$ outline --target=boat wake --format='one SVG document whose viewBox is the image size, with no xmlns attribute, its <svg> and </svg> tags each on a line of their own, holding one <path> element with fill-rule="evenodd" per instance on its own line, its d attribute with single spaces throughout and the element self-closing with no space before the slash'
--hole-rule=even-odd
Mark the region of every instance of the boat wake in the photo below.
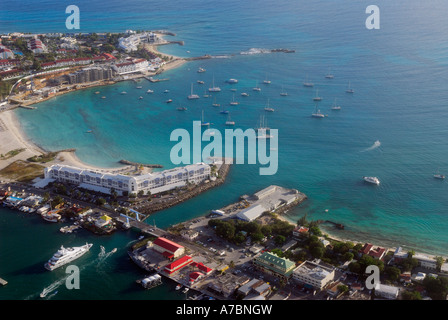
<svg viewBox="0 0 448 320">
<path fill-rule="evenodd" d="M 381 142 L 378 140 L 376 141 L 375 141 L 373 145 L 368 148 L 365 149 L 360 152 L 367 152 L 375 149 L 381 146 Z"/>
</svg>

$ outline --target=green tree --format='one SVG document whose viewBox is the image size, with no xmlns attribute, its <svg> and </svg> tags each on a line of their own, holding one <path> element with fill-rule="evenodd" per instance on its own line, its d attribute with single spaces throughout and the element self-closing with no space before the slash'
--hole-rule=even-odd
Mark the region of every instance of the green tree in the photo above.
<svg viewBox="0 0 448 320">
<path fill-rule="evenodd" d="M 323 257 L 324 253 L 324 249 L 322 247 L 316 246 L 310 249 L 310 253 L 314 258 L 319 259 Z"/>
<path fill-rule="evenodd" d="M 399 279 L 401 272 L 401 270 L 395 267 L 391 267 L 389 266 L 385 268 L 384 272 L 391 281 L 396 281 Z"/>
<path fill-rule="evenodd" d="M 300 226 L 307 226 L 308 224 L 307 217 L 307 213 L 305 213 L 304 216 L 303 216 L 297 221 L 297 225 Z"/>
<path fill-rule="evenodd" d="M 421 294 L 417 291 L 410 291 L 406 290 L 401 293 L 401 295 L 403 300 L 422 300 Z"/>
<path fill-rule="evenodd" d="M 353 253 L 349 252 L 345 252 L 347 253 L 344 253 L 343 258 L 344 261 L 349 261 L 353 260 L 354 256 Z"/>
<path fill-rule="evenodd" d="M 275 244 L 277 245 L 281 245 L 285 243 L 286 239 L 283 235 L 277 235 L 274 240 Z"/>
</svg>

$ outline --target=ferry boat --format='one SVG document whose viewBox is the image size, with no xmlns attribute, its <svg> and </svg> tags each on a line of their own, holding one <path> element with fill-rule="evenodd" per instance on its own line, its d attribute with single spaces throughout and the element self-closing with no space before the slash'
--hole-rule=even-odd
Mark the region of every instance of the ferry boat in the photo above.
<svg viewBox="0 0 448 320">
<path fill-rule="evenodd" d="M 199 95 L 195 94 L 193 94 L 193 84 L 191 84 L 191 93 L 188 97 L 188 99 L 198 99 L 200 98 Z"/>
<path fill-rule="evenodd" d="M 73 247 L 65 248 L 62 246 L 48 261 L 44 266 L 47 270 L 52 271 L 59 267 L 60 267 L 80 257 L 89 251 L 93 244 L 86 243 L 85 245 L 78 247 Z"/>
<path fill-rule="evenodd" d="M 367 176 L 363 177 L 364 181 L 365 181 L 372 184 L 379 185 L 380 183 L 379 179 L 376 177 L 365 177 Z"/>
</svg>

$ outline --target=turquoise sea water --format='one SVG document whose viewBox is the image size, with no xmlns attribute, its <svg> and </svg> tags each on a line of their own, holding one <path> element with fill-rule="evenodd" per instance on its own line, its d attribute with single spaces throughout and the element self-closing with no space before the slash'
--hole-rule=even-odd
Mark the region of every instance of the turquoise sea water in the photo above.
<svg viewBox="0 0 448 320">
<path fill-rule="evenodd" d="M 185 46 L 172 45 L 160 47 L 160 51 L 185 57 L 207 54 L 229 56 L 225 58 L 191 62 L 163 74 L 171 80 L 152 84 L 143 79 L 138 90 L 134 82 L 123 82 L 111 86 L 88 89 L 58 97 L 38 105 L 38 110 L 18 109 L 16 113 L 25 131 L 32 140 L 47 149 L 76 148 L 78 157 L 87 163 L 111 167 L 120 159 L 173 166 L 170 160 L 170 134 L 176 127 L 191 130 L 192 120 L 201 120 L 201 114 L 219 130 L 223 130 L 226 117 L 212 106 L 213 98 L 190 101 L 186 98 L 193 82 L 195 92 L 202 96 L 214 77 L 222 92 L 215 94 L 217 102 L 229 110 L 236 127 L 244 129 L 256 126 L 268 99 L 275 112 L 267 115 L 268 125 L 279 130 L 279 163 L 277 175 L 260 177 L 257 165 L 234 165 L 225 184 L 177 207 L 154 214 L 150 222 L 165 227 L 199 215 L 234 201 L 242 194 L 250 194 L 272 183 L 298 189 L 310 197 L 305 203 L 289 212 L 288 217 L 294 222 L 306 212 L 310 219 L 329 219 L 346 225 L 344 232 L 327 227 L 330 233 L 345 238 L 392 246 L 402 245 L 417 251 L 447 255 L 448 229 L 447 183 L 433 178 L 434 171 L 448 172 L 447 119 L 448 47 L 445 41 L 448 25 L 442 11 L 443 1 L 424 3 L 417 1 L 375 1 L 381 10 L 381 30 L 367 30 L 364 25 L 368 3 L 351 1 L 315 1 L 311 2 L 279 1 L 172 1 L 168 3 L 132 0 L 124 7 L 120 1 L 110 1 L 107 6 L 96 1 L 77 1 L 81 14 L 81 32 L 123 31 L 127 29 L 166 29 L 177 34 L 172 40 L 185 40 Z M 12 1 L 6 1 L 0 16 L 0 32 L 65 32 L 65 3 L 41 2 L 39 9 L 19 10 Z M 22 214 L 1 211 L 9 217 L 3 223 L 25 224 L 43 237 L 48 235 L 48 225 L 35 224 L 33 218 L 10 217 Z M 297 52 L 248 55 L 238 54 L 253 48 L 289 48 Z M 323 119 L 311 118 L 315 88 L 323 98 L 318 108 L 329 117 Z M 115 284 L 116 290 L 126 290 L 134 273 L 125 265 L 128 278 Z M 25 274 L 34 272 L 33 264 L 24 261 L 11 266 L 8 275 L 20 265 Z M 379 177 L 381 185 L 377 187 L 364 184 L 361 177 L 366 175 Z M 133 235 L 117 235 L 109 239 L 121 248 Z M 238 88 L 235 97 L 241 105 L 230 107 L 231 87 Z M 45 259 L 55 248 L 47 246 L 46 251 L 36 255 L 36 261 Z M 58 239 L 48 236 L 57 248 L 66 238 L 58 234 Z M 87 298 L 117 298 L 102 292 L 95 296 L 87 293 Z M 314 89 L 301 86 L 307 76 L 315 84 Z M 342 108 L 339 112 L 330 110 L 335 98 Z M 355 91 L 354 95 L 345 93 L 349 80 Z M 23 299 L 30 295 L 25 290 L 12 297 Z M 237 78 L 240 83 L 233 85 L 224 83 L 228 78 Z M 335 78 L 330 80 L 324 77 L 330 67 Z M 175 111 L 180 105 L 189 107 L 187 112 Z M 252 92 L 258 80 L 262 92 Z M 201 66 L 208 70 L 200 75 L 195 71 Z M 261 84 L 267 76 L 272 82 L 270 86 Z M 368 150 L 378 139 L 381 147 Z M 287 97 L 279 96 L 283 86 L 288 93 Z M 15 236 L 0 234 L 7 242 Z M 240 97 L 242 91 L 248 91 L 249 97 Z M 204 80 L 206 85 L 195 84 L 198 79 Z M 117 255 L 117 268 L 125 262 L 119 260 Z M 96 276 L 98 283 L 108 282 Z M 145 94 L 150 87 L 155 94 Z M 160 294 L 175 299 L 176 295 Z M 164 103 L 170 97 L 174 103 Z M 94 134 L 85 134 L 91 128 Z"/>
</svg>

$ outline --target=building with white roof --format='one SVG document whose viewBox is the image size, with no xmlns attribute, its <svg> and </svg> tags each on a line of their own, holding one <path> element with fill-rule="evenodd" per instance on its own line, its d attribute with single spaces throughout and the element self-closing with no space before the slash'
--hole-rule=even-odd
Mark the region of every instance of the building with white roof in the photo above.
<svg viewBox="0 0 448 320">
<path fill-rule="evenodd" d="M 400 288 L 382 284 L 377 284 L 375 288 L 375 295 L 381 297 L 388 299 L 395 299 L 398 297 L 399 291 L 399 289 Z"/>
<path fill-rule="evenodd" d="M 118 43 L 119 48 L 120 48 L 127 52 L 135 51 L 138 49 L 138 45 L 142 43 L 152 43 L 156 41 L 157 40 L 157 36 L 155 33 L 149 32 L 140 33 L 136 33 L 131 30 L 128 30 L 127 33 L 131 35 L 127 37 L 122 37 L 118 39 L 119 45 Z"/>
<path fill-rule="evenodd" d="M 259 204 L 257 204 L 249 207 L 237 213 L 237 217 L 242 220 L 246 221 L 250 221 L 249 222 L 254 220 L 263 214 L 263 213 L 268 210 L 263 206 Z"/>
<path fill-rule="evenodd" d="M 139 72 L 144 72 L 149 70 L 150 65 L 148 61 L 144 59 L 136 59 L 134 60 L 121 63 L 117 63 L 111 67 L 120 75 L 125 74 Z"/>
<path fill-rule="evenodd" d="M 418 262 L 421 267 L 432 270 L 436 270 L 437 269 L 437 265 L 436 260 L 425 255 L 421 254 L 415 254 L 411 257 L 417 259 Z"/>
<path fill-rule="evenodd" d="M 321 289 L 325 287 L 330 281 L 333 281 L 335 274 L 335 270 L 328 267 L 323 266 L 317 263 L 310 261 L 305 261 L 294 270 L 293 274 L 293 278 L 297 281 L 306 285 L 311 286 L 316 289 Z"/>
<path fill-rule="evenodd" d="M 63 165 L 55 165 L 45 168 L 44 173 L 45 179 L 53 179 L 59 182 L 74 184 L 80 187 L 105 193 L 110 194 L 112 189 L 121 194 L 126 191 L 129 194 L 136 193 L 143 191 L 145 195 L 149 192 L 155 194 L 185 186 L 188 182 L 197 184 L 205 180 L 209 179 L 211 170 L 209 165 L 204 163 L 199 163 L 158 172 L 150 173 L 139 175 L 128 175 L 109 173 Z"/>
</svg>

